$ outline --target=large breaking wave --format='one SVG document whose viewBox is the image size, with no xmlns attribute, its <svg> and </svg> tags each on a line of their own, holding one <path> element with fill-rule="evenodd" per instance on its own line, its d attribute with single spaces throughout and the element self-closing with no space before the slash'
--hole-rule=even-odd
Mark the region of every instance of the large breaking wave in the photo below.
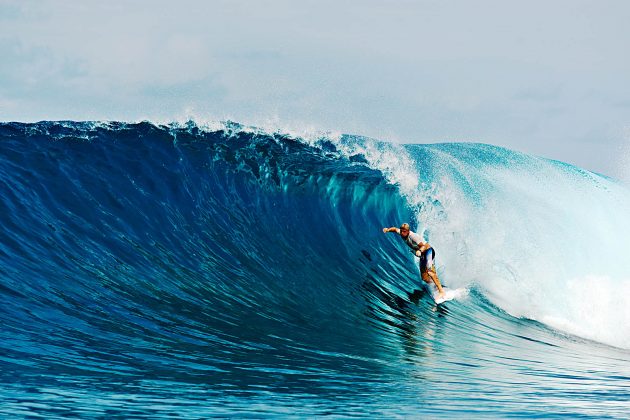
<svg viewBox="0 0 630 420">
<path fill-rule="evenodd" d="M 105 372 L 109 385 L 132 379 L 196 384 L 213 383 L 216 393 L 256 388 L 345 393 L 371 389 L 383 376 L 394 375 L 400 337 L 409 353 L 427 352 L 426 342 L 484 340 L 481 330 L 488 324 L 495 333 L 529 325 L 527 339 L 550 342 L 549 336 L 570 344 L 581 337 L 621 348 L 630 348 L 630 267 L 625 240 L 630 236 L 630 193 L 613 180 L 561 163 L 481 144 L 394 145 L 356 136 L 303 138 L 251 129 L 230 122 L 216 127 L 114 123 L 43 122 L 35 124 L 7 123 L 0 125 L 0 323 L 0 362 L 5 382 L 38 383 L 42 376 L 55 379 L 102 377 Z M 393 235 L 383 235 L 380 228 L 408 221 L 437 249 L 438 272 L 447 286 L 468 288 L 470 297 L 437 309 L 428 298 L 411 294 L 419 285 L 416 261 Z M 437 318 L 450 314 L 458 339 L 442 332 Z M 417 340 L 417 319 L 428 318 L 422 339 Z M 495 346 L 513 346 L 511 339 L 496 338 Z M 537 320 L 553 330 L 522 321 Z"/>
</svg>

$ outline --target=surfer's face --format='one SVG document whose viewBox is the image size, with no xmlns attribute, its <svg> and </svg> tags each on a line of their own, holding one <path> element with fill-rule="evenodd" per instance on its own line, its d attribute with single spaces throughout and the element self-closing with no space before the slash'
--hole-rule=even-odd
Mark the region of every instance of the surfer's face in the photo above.
<svg viewBox="0 0 630 420">
<path fill-rule="evenodd" d="M 401 237 L 406 238 L 409 234 L 409 229 L 400 229 L 400 233 Z"/>
</svg>

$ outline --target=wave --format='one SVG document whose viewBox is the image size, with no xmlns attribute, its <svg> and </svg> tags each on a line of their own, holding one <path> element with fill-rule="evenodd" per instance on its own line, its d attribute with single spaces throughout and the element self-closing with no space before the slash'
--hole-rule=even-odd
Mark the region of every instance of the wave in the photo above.
<svg viewBox="0 0 630 420">
<path fill-rule="evenodd" d="M 419 215 L 420 224 L 434 243 L 441 249 L 448 279 L 456 284 L 477 284 L 494 304 L 512 315 L 540 321 L 557 329 L 619 347 L 630 348 L 630 314 L 624 302 L 630 291 L 630 267 L 625 260 L 627 249 L 625 239 L 630 232 L 630 223 L 625 215 L 630 211 L 630 193 L 624 186 L 611 179 L 567 164 L 481 144 L 443 144 L 428 148 L 412 146 L 431 192 L 429 196 L 437 205 L 423 205 Z"/>
<path fill-rule="evenodd" d="M 175 337 L 194 343 L 210 337 L 218 345 L 248 349 L 259 335 L 262 324 L 269 335 L 279 335 L 290 325 L 295 333 L 304 334 L 304 326 L 339 330 L 339 326 L 354 327 L 363 307 L 359 291 L 371 260 L 388 255 L 384 247 L 372 248 L 365 233 L 379 230 L 383 220 L 397 220 L 410 216 L 395 187 L 389 184 L 359 156 L 342 158 L 332 143 L 324 141 L 318 149 L 284 137 L 244 133 L 204 132 L 192 124 L 183 128 L 156 127 L 150 124 L 43 123 L 34 125 L 9 124 L 3 127 L 2 181 L 6 188 L 0 205 L 5 216 L 2 222 L 2 315 L 9 330 L 19 331 L 64 353 L 69 336 L 86 335 L 106 348 L 113 346 L 112 357 L 131 340 L 148 351 L 156 348 L 155 340 L 172 341 L 161 329 L 169 325 L 183 329 Z M 8 336 L 4 349 L 12 353 L 15 339 Z"/>
<path fill-rule="evenodd" d="M 503 336 L 488 344 L 497 351 L 524 336 L 513 331 L 527 324 L 526 340 L 570 348 L 580 337 L 630 349 L 630 311 L 624 301 L 630 290 L 630 268 L 624 260 L 626 237 L 630 236 L 630 193 L 615 181 L 566 164 L 483 144 L 396 145 L 358 136 L 321 136 L 308 139 L 226 123 L 220 125 L 78 122 L 0 123 L 0 210 L 0 339 L 2 376 L 7 382 L 36 383 L 43 377 L 106 377 L 110 386 L 123 379 L 215 384 L 222 390 L 268 387 L 324 393 L 331 389 L 344 393 L 372 389 L 378 377 L 399 374 L 398 357 L 401 339 L 408 356 L 432 354 L 447 339 L 438 320 L 447 316 L 461 340 L 484 340 L 486 324 Z M 419 290 L 417 262 L 394 235 L 383 235 L 380 228 L 408 221 L 437 249 L 438 273 L 446 285 L 470 289 L 467 299 L 437 308 Z M 418 319 L 430 320 L 419 328 Z"/>
</svg>

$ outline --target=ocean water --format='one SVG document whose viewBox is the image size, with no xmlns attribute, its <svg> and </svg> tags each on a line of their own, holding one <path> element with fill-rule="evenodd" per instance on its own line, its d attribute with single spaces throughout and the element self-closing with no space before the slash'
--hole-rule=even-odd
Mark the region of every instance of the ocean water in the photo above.
<svg viewBox="0 0 630 420">
<path fill-rule="evenodd" d="M 397 145 L 358 136 L 291 136 L 228 123 L 214 125 L 69 122 L 0 123 L 0 417 L 307 417 L 314 416 L 466 418 L 500 417 L 630 418 L 630 226 L 630 191 L 613 180 L 563 163 L 482 144 Z M 463 297 L 437 307 L 420 289 L 417 261 L 399 238 L 380 229 L 407 221 L 435 247 L 438 274 L 446 286 L 466 289 Z"/>
</svg>

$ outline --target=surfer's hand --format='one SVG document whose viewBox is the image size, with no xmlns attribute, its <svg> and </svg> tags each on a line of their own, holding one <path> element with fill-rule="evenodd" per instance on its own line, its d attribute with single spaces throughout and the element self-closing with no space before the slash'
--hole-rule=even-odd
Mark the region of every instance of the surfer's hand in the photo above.
<svg viewBox="0 0 630 420">
<path fill-rule="evenodd" d="M 421 251 L 419 250 L 418 249 L 415 253 L 416 256 L 419 257 L 421 256 Z"/>
<path fill-rule="evenodd" d="M 382 231 L 383 229 L 383 233 L 387 233 L 388 232 L 388 228 L 383 228 Z"/>
</svg>

